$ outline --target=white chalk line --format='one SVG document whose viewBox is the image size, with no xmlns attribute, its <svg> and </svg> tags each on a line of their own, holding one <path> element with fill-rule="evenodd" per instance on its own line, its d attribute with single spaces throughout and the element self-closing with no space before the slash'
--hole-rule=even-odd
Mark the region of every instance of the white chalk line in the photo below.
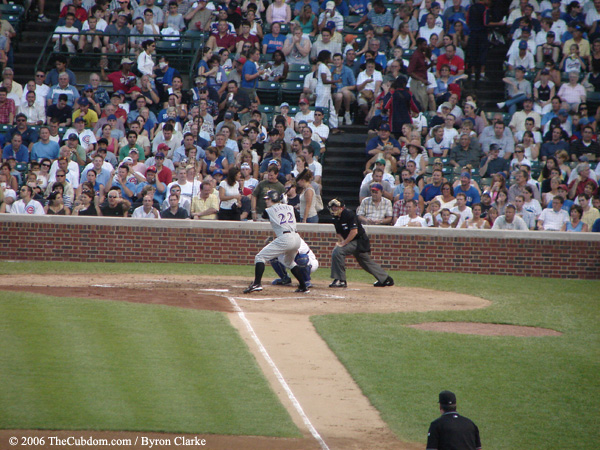
<svg viewBox="0 0 600 450">
<path fill-rule="evenodd" d="M 244 322 L 250 335 L 258 347 L 260 352 L 272 369 L 278 381 L 286 392 L 288 397 L 296 410 L 309 430 L 311 434 L 319 444 L 322 450 L 330 450 L 328 446 L 311 422 L 283 376 L 257 335 L 242 309 L 239 306 L 234 297 L 227 297 L 237 313 L 238 317 Z"/>
</svg>

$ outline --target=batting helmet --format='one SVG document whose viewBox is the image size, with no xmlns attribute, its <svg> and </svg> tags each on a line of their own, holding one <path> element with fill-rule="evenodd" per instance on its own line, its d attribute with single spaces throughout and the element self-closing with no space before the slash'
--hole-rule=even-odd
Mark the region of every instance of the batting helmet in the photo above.
<svg viewBox="0 0 600 450">
<path fill-rule="evenodd" d="M 309 263 L 310 262 L 309 257 L 307 254 L 302 254 L 298 253 L 295 258 L 295 261 L 298 266 L 302 267 L 306 267 Z"/>
<path fill-rule="evenodd" d="M 269 190 L 266 194 L 264 198 L 265 199 L 270 199 L 273 203 L 277 203 L 281 202 L 282 198 L 281 194 L 275 190 Z"/>
</svg>

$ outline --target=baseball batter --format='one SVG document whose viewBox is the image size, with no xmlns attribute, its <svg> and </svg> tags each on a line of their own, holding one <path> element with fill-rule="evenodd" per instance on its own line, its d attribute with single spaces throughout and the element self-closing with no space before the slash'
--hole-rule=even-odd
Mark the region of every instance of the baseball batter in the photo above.
<svg viewBox="0 0 600 450">
<path fill-rule="evenodd" d="M 301 238 L 301 244 L 297 254 L 294 260 L 297 265 L 300 269 L 305 283 L 308 288 L 312 287 L 311 280 L 311 273 L 315 272 L 319 265 L 315 255 L 305 241 Z M 284 257 L 281 254 L 279 257 L 270 261 L 273 269 L 277 274 L 280 277 L 272 282 L 273 285 L 288 285 L 292 283 L 291 278 L 287 275 L 286 267 L 283 262 Z"/>
<path fill-rule="evenodd" d="M 269 190 L 265 197 L 267 207 L 265 213 L 269 220 L 276 236 L 274 240 L 263 248 L 255 257 L 255 278 L 252 284 L 242 292 L 249 293 L 262 290 L 261 282 L 265 267 L 265 263 L 282 255 L 283 257 L 283 263 L 286 267 L 290 267 L 291 272 L 299 282 L 299 288 L 294 292 L 308 293 L 309 291 L 304 281 L 300 269 L 294 261 L 301 244 L 301 239 L 296 230 L 296 221 L 293 207 L 289 205 L 282 203 L 282 195 L 278 192 L 274 190 Z"/>
</svg>

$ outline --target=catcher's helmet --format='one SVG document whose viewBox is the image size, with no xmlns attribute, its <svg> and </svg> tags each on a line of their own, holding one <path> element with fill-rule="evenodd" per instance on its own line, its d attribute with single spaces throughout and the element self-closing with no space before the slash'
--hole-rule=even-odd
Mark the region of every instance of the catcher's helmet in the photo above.
<svg viewBox="0 0 600 450">
<path fill-rule="evenodd" d="M 282 198 L 281 194 L 275 190 L 269 190 L 266 194 L 264 198 L 265 199 L 270 199 L 273 203 L 277 203 L 281 202 Z"/>
<path fill-rule="evenodd" d="M 304 254 L 298 253 L 295 258 L 295 261 L 298 266 L 302 267 L 306 267 L 310 262 L 309 256 L 306 254 Z"/>
</svg>

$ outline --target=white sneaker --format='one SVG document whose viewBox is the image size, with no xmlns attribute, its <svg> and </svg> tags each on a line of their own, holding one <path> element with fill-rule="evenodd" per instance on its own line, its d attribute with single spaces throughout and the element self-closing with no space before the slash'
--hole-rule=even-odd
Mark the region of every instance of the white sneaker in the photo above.
<svg viewBox="0 0 600 450">
<path fill-rule="evenodd" d="M 500 102 L 496 104 L 498 105 L 497 106 L 499 109 L 503 109 L 505 105 L 505 102 Z"/>
<path fill-rule="evenodd" d="M 342 116 L 338 116 L 338 125 L 343 125 L 344 123 L 344 118 Z"/>
<path fill-rule="evenodd" d="M 350 112 L 346 112 L 344 116 L 345 124 L 348 125 L 352 125 L 352 120 Z"/>
</svg>

